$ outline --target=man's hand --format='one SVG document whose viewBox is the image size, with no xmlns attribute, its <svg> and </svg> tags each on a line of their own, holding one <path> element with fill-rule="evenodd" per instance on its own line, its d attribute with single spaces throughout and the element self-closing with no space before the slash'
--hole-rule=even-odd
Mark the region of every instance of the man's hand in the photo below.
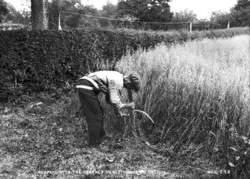
<svg viewBox="0 0 250 179">
<path fill-rule="evenodd" d="M 124 112 L 126 113 L 122 112 L 122 109 L 133 110 L 135 109 L 135 103 L 133 102 L 129 103 L 122 104 L 122 107 L 118 109 L 117 107 L 117 111 L 121 118 L 122 117 L 126 117 L 130 115 L 131 114 Z"/>
<path fill-rule="evenodd" d="M 132 102 L 130 104 L 129 102 L 129 106 L 133 111 L 135 108 L 135 104 L 136 103 Z"/>
<path fill-rule="evenodd" d="M 124 109 L 133 109 L 131 110 L 135 109 L 135 103 L 133 102 L 129 103 L 126 103 L 122 104 L 120 108 L 119 109 L 119 110 Z"/>
<path fill-rule="evenodd" d="M 128 113 L 124 113 L 120 112 L 120 116 L 123 117 L 128 117 L 130 115 Z"/>
</svg>

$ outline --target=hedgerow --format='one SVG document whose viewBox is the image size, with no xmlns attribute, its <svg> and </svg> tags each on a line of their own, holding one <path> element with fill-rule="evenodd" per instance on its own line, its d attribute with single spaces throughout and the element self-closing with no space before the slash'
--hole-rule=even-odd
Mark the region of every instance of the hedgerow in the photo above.
<svg viewBox="0 0 250 179">
<path fill-rule="evenodd" d="M 139 48 L 146 49 L 151 48 L 160 43 L 172 44 L 196 39 L 208 38 L 229 37 L 240 34 L 250 33 L 248 28 L 239 28 L 235 29 L 198 32 L 188 33 L 190 32 L 164 32 L 125 30 L 109 30 L 91 29 L 67 31 L 28 31 L 24 30 L 12 31 L 4 31 L 0 32 L 0 101 L 8 101 L 12 97 L 32 92 L 47 90 L 53 90 L 59 87 L 71 86 L 75 81 L 79 77 L 91 71 L 102 69 L 114 69 L 116 63 L 123 55 L 129 51 L 134 51 Z"/>
</svg>

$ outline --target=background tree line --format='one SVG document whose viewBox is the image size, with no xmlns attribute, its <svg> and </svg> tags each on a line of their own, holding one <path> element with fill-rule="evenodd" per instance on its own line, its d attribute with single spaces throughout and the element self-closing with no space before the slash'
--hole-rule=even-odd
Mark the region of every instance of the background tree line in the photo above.
<svg viewBox="0 0 250 179">
<path fill-rule="evenodd" d="M 231 8 L 230 12 L 213 12 L 209 20 L 198 19 L 194 11 L 186 10 L 174 13 L 173 13 L 169 4 L 170 0 L 120 0 L 117 5 L 115 5 L 109 2 L 105 5 L 104 5 L 102 10 L 98 10 L 92 6 L 83 5 L 81 0 L 53 0 L 49 2 L 46 0 L 30 0 L 31 4 L 31 13 L 24 11 L 22 12 L 16 11 L 14 7 L 2 0 L 0 0 L 0 23 L 7 22 L 21 23 L 22 24 L 31 26 L 31 21 L 34 29 L 57 29 L 59 24 L 59 11 L 60 13 L 60 21 L 61 25 L 64 29 L 73 28 L 104 26 L 127 27 L 130 20 L 136 21 L 137 24 L 132 24 L 132 28 L 136 25 L 140 26 L 146 23 L 153 23 L 157 22 L 162 23 L 171 23 L 194 22 L 201 25 L 205 25 L 211 28 L 225 28 L 230 21 L 231 26 L 249 26 L 250 22 L 250 0 L 239 0 L 235 6 Z M 122 19 L 119 21 L 114 19 Z"/>
</svg>

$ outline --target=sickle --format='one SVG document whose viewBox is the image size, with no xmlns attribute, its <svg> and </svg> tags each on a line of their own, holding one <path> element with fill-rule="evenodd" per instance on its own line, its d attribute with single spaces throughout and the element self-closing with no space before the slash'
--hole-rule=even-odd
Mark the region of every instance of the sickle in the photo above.
<svg viewBox="0 0 250 179">
<path fill-rule="evenodd" d="M 154 125 L 155 123 L 151 117 L 145 112 L 140 110 L 134 109 L 133 112 L 138 112 L 144 114 Z"/>
</svg>

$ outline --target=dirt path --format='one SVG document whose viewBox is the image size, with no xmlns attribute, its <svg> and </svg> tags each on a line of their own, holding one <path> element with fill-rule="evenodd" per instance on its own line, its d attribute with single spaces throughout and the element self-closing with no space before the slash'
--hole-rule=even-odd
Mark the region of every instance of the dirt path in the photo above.
<svg viewBox="0 0 250 179">
<path fill-rule="evenodd" d="M 183 165 L 175 161 L 173 162 L 170 157 L 163 156 L 155 153 L 133 139 L 125 139 L 118 144 L 114 143 L 108 147 L 88 148 L 86 145 L 86 130 L 83 123 L 80 119 L 70 115 L 65 107 L 70 99 L 66 97 L 54 101 L 47 96 L 46 97 L 30 101 L 17 107 L 12 107 L 0 106 L 0 176 L 11 178 L 44 178 L 48 177 L 55 178 L 83 178 L 89 176 L 96 178 L 111 177 L 118 177 L 129 178 L 133 177 L 142 178 L 146 177 L 153 178 L 175 178 L 186 175 L 183 169 Z M 198 174 L 204 173 L 202 169 L 196 168 L 195 170 Z"/>
</svg>

